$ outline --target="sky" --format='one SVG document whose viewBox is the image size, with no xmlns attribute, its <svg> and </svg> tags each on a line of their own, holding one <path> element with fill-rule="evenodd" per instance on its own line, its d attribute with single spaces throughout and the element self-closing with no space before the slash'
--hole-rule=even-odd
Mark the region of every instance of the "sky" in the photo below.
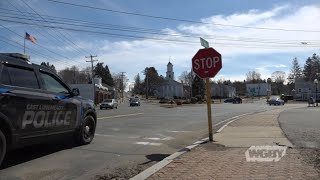
<svg viewBox="0 0 320 180">
<path fill-rule="evenodd" d="M 307 58 L 314 53 L 320 54 L 320 1 L 312 0 L 270 0 L 266 1 L 254 0 L 232 0 L 216 1 L 208 0 L 198 1 L 194 0 L 176 1 L 163 0 L 159 1 L 151 0 L 86 0 L 80 1 L 70 0 L 0 0 L 0 52 L 23 52 L 23 38 L 25 31 L 37 38 L 36 44 L 26 41 L 26 53 L 31 55 L 31 61 L 35 63 L 46 61 L 54 65 L 58 70 L 75 65 L 81 69 L 90 66 L 86 57 L 90 55 L 97 55 L 96 59 L 108 66 L 112 73 L 125 72 L 130 83 L 134 83 L 134 77 L 139 73 L 143 79 L 142 71 L 147 67 L 155 67 L 160 75 L 166 76 L 166 63 L 170 60 L 173 65 L 176 81 L 183 71 L 190 71 L 192 57 L 201 47 L 199 37 L 206 39 L 213 48 L 222 54 L 222 61 L 223 67 L 214 79 L 235 80 L 244 81 L 246 72 L 255 70 L 261 74 L 263 79 L 270 78 L 273 71 L 283 71 L 289 74 L 292 60 L 296 56 L 302 66 Z"/>
</svg>

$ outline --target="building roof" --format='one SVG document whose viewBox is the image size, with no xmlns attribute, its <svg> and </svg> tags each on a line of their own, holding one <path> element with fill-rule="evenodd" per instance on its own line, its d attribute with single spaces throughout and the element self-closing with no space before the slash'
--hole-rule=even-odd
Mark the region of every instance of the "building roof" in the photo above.
<svg viewBox="0 0 320 180">
<path fill-rule="evenodd" d="M 168 65 L 173 65 L 169 60 Z"/>
</svg>

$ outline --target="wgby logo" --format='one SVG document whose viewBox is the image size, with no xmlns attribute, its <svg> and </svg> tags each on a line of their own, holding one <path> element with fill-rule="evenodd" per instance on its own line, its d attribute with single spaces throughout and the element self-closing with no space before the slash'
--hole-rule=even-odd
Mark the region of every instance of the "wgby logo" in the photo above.
<svg viewBox="0 0 320 180">
<path fill-rule="evenodd" d="M 278 162 L 286 153 L 287 147 L 283 146 L 251 146 L 245 153 L 247 163 L 248 162 Z"/>
</svg>

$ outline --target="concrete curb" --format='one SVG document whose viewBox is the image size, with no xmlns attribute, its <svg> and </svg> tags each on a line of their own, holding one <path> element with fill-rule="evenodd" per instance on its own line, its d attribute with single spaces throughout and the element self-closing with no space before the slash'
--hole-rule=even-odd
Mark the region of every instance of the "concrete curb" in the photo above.
<svg viewBox="0 0 320 180">
<path fill-rule="evenodd" d="M 202 144 L 209 141 L 209 138 L 207 137 L 195 142 L 192 144 L 172 154 L 161 161 L 155 164 L 137 175 L 129 179 L 132 180 L 142 180 L 146 179 L 164 167 L 183 154 L 200 145 L 201 144 Z M 248 115 L 251 115 L 257 113 L 261 113 L 259 112 L 254 112 L 252 113 L 247 113 L 232 117 L 214 124 L 214 126 L 216 126 L 222 123 L 227 122 L 226 124 L 219 129 L 216 133 L 219 133 L 226 127 L 231 123 Z"/>
<path fill-rule="evenodd" d="M 175 159 L 185 153 L 196 147 L 201 144 L 206 142 L 210 139 L 208 138 L 204 138 L 180 150 L 179 151 L 172 154 L 161 161 L 152 166 L 135 176 L 129 179 L 132 180 L 142 180 L 146 179 L 164 167 L 170 163 Z"/>
</svg>

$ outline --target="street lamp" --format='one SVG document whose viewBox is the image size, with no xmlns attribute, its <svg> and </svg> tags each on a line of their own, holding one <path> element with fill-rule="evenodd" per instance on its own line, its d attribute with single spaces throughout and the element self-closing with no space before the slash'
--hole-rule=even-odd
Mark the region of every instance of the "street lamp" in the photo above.
<svg viewBox="0 0 320 180">
<path fill-rule="evenodd" d="M 317 90 L 319 90 L 317 88 L 318 84 L 318 80 L 316 79 L 315 78 L 314 83 L 316 86 L 316 97 L 315 98 L 316 102 L 316 106 L 318 106 L 317 97 L 317 92 L 318 94 Z"/>
</svg>

